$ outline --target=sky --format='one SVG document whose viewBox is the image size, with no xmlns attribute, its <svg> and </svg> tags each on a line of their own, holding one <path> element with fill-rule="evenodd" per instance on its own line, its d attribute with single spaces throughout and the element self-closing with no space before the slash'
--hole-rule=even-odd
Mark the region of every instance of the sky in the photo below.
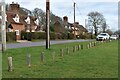
<svg viewBox="0 0 120 80">
<path fill-rule="evenodd" d="M 105 18 L 108 25 L 112 31 L 114 31 L 118 30 L 118 0 L 99 0 L 101 1 L 93 0 L 50 0 L 50 9 L 52 12 L 53 13 L 56 15 L 61 17 L 61 18 L 65 16 L 68 16 L 68 21 L 72 23 L 74 22 L 73 11 L 73 4 L 75 1 L 76 5 L 76 21 L 80 23 L 79 24 L 83 25 L 84 27 L 85 25 L 85 19 L 89 19 L 88 18 L 87 14 L 92 11 L 97 11 L 102 14 L 103 14 Z M 6 3 L 10 3 L 15 2 L 16 4 L 16 2 L 20 4 L 20 6 L 26 8 L 30 10 L 33 10 L 35 8 L 41 8 L 44 12 L 46 9 L 46 0 L 6 0 Z"/>
</svg>

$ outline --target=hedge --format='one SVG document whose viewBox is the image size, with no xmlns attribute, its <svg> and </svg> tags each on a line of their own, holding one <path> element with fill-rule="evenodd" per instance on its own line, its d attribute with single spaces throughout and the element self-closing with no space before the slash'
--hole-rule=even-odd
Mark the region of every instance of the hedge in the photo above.
<svg viewBox="0 0 120 80">
<path fill-rule="evenodd" d="M 36 39 L 34 40 L 39 39 L 46 39 L 46 33 L 44 32 L 33 32 L 29 33 L 31 32 L 26 32 L 22 31 L 21 34 L 21 39 L 24 40 L 29 40 Z M 58 33 L 50 32 L 50 38 L 51 40 L 60 39 L 73 39 L 74 37 L 74 35 L 70 33 L 68 34 L 62 33 Z"/>
<path fill-rule="evenodd" d="M 6 35 L 6 39 L 7 43 L 9 41 L 16 41 L 16 36 L 15 32 L 7 32 Z"/>
</svg>

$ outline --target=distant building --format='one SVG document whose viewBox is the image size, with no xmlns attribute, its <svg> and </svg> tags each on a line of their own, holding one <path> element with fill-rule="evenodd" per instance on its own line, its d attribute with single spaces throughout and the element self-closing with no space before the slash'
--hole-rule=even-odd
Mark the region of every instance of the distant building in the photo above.
<svg viewBox="0 0 120 80">
<path fill-rule="evenodd" d="M 84 33 L 88 32 L 86 28 L 85 28 L 81 25 L 80 25 L 78 21 L 77 23 L 76 21 L 75 26 L 74 28 L 74 23 L 70 23 L 68 22 L 68 18 L 69 17 L 65 16 L 63 17 L 63 21 L 59 21 L 57 20 L 54 24 L 54 31 L 57 33 L 63 33 L 67 32 L 68 33 L 72 33 L 76 35 L 84 34 Z"/>
<path fill-rule="evenodd" d="M 12 4 L 10 4 L 9 8 L 6 12 L 6 22 L 7 32 L 16 32 L 16 39 L 19 40 L 21 39 L 21 31 L 31 32 L 35 32 L 37 29 L 39 25 L 37 24 L 39 23 L 36 17 L 35 19 L 33 16 L 24 15 L 20 13 L 20 5 L 17 3 L 12 2 Z"/>
</svg>

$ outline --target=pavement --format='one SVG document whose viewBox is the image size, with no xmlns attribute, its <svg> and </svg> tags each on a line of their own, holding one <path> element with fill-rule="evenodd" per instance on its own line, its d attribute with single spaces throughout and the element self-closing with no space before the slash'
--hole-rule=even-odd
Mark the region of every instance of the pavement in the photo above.
<svg viewBox="0 0 120 80">
<path fill-rule="evenodd" d="M 40 46 L 45 46 L 46 45 L 46 41 L 37 42 L 23 41 L 24 42 L 17 43 L 7 44 L 7 49 L 20 48 L 27 47 Z M 78 39 L 80 40 L 76 39 L 78 40 L 51 40 L 50 42 L 51 46 L 53 44 L 61 44 L 66 43 L 77 42 L 81 42 L 92 41 L 94 40 L 90 40 Z"/>
</svg>

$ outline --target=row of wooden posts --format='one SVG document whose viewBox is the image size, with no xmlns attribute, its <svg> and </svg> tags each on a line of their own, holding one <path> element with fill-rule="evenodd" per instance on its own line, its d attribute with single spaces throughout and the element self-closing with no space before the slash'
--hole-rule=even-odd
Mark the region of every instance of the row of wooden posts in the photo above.
<svg viewBox="0 0 120 80">
<path fill-rule="evenodd" d="M 72 49 L 68 47 L 65 48 L 67 49 L 60 49 L 60 53 L 59 56 L 63 59 L 64 54 L 65 56 L 65 52 L 66 50 L 66 54 L 70 54 L 72 52 L 73 53 L 77 51 L 82 50 L 85 48 L 85 45 L 84 47 L 82 43 L 81 45 L 73 46 L 72 51 L 69 51 Z M 103 43 L 107 43 L 111 41 L 100 41 L 98 42 L 90 42 L 86 47 L 88 49 L 89 49 Z M 12 60 L 13 62 L 12 57 L 8 57 L 8 71 L 11 71 L 9 72 L 13 71 L 13 65 Z M 27 54 L 27 63 L 28 67 L 31 67 L 31 54 Z M 41 62 L 44 62 L 45 60 L 44 52 L 41 52 L 40 57 Z M 55 61 L 55 51 L 54 53 L 53 51 L 52 56 L 53 61 Z"/>
</svg>

